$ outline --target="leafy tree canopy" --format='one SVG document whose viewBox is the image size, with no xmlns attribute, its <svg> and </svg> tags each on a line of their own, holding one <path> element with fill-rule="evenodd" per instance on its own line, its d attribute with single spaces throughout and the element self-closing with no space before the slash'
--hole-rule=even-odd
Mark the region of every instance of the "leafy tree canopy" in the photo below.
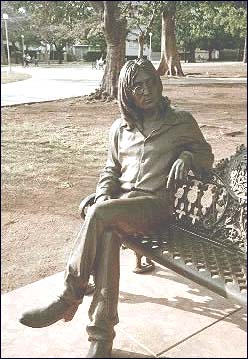
<svg viewBox="0 0 248 359">
<path fill-rule="evenodd" d="M 205 47 L 233 47 L 243 43 L 246 32 L 247 22 L 246 18 L 247 8 L 247 1 L 242 1 L 120 1 L 118 7 L 122 16 L 128 19 L 128 30 L 135 29 L 146 30 L 146 43 L 150 42 L 148 32 L 152 31 L 152 46 L 154 51 L 160 51 L 161 33 L 161 12 L 176 4 L 176 33 L 178 46 L 186 48 Z M 2 13 L 6 12 L 9 16 L 9 26 L 10 40 L 20 40 L 20 35 L 24 34 L 26 43 L 43 41 L 50 44 L 54 43 L 58 47 L 64 47 L 66 43 L 86 43 L 99 44 L 103 49 L 106 45 L 102 25 L 102 1 L 2 1 Z"/>
</svg>

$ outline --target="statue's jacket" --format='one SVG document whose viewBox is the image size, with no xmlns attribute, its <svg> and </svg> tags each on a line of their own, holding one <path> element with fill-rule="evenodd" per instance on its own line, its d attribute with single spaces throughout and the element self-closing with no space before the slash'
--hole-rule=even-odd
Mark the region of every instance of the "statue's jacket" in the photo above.
<svg viewBox="0 0 248 359">
<path fill-rule="evenodd" d="M 108 195 L 113 198 L 117 198 L 124 192 L 135 190 L 141 191 L 159 196 L 162 196 L 166 188 L 167 178 L 172 165 L 184 150 L 191 153 L 192 157 L 192 169 L 194 173 L 201 173 L 211 168 L 213 163 L 214 157 L 209 143 L 207 143 L 195 119 L 189 112 L 177 110 L 168 106 L 163 118 L 156 129 L 151 132 L 149 136 L 145 137 L 137 127 L 131 128 L 125 120 L 121 118 L 117 119 L 111 126 L 109 134 L 109 143 L 108 154 L 106 164 L 100 176 L 96 189 L 96 199 L 102 195 Z"/>
</svg>

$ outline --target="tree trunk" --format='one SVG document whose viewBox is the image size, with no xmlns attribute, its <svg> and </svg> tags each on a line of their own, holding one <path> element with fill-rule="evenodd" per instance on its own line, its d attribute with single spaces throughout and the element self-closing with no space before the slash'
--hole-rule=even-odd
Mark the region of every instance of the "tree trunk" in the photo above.
<svg viewBox="0 0 248 359">
<path fill-rule="evenodd" d="M 144 45 L 144 34 L 142 31 L 139 35 L 138 40 L 139 45 L 138 56 L 139 58 L 143 57 Z"/>
<path fill-rule="evenodd" d="M 106 65 L 104 74 L 101 85 L 101 90 L 107 94 L 108 95 L 114 98 L 117 98 L 118 90 L 118 81 L 120 70 L 122 67 L 124 63 L 125 53 L 125 43 L 118 43 L 120 44 L 110 45 L 112 44 L 107 44 L 107 50 Z"/>
<path fill-rule="evenodd" d="M 62 64 L 63 60 L 64 60 L 63 51 L 63 47 L 64 47 L 63 45 L 54 43 L 55 48 L 56 48 L 58 59 L 58 64 Z M 54 55 L 54 50 L 53 53 Z"/>
<path fill-rule="evenodd" d="M 126 24 L 126 20 L 120 18 L 120 14 L 117 1 L 104 1 L 104 30 L 107 47 L 106 65 L 104 74 L 101 85 L 101 91 L 112 97 L 117 98 L 118 88 L 118 80 L 120 71 L 124 63 L 125 55 Z"/>
<path fill-rule="evenodd" d="M 212 61 L 212 54 L 213 48 L 209 48 L 208 50 L 208 54 L 209 56 L 208 61 Z"/>
<path fill-rule="evenodd" d="M 63 62 L 64 57 L 63 56 L 63 49 L 59 48 L 57 49 L 58 55 L 58 64 L 62 64 Z"/>
<path fill-rule="evenodd" d="M 45 50 L 45 55 L 44 53 L 45 57 L 44 55 L 46 63 L 49 65 L 50 63 L 50 50 L 49 52 L 46 45 Z"/>
<path fill-rule="evenodd" d="M 194 63 L 196 62 L 195 53 L 195 47 L 190 47 L 189 50 L 189 61 L 190 63 Z"/>
<path fill-rule="evenodd" d="M 8 63 L 7 58 L 7 57 L 4 44 L 3 41 L 3 28 L 1 28 L 1 64 L 6 64 Z"/>
<path fill-rule="evenodd" d="M 247 36 L 246 34 L 245 39 L 244 48 L 243 59 L 243 63 L 247 63 Z"/>
<path fill-rule="evenodd" d="M 174 1 L 170 3 L 172 4 L 167 5 L 167 9 L 163 11 L 162 16 L 162 22 L 161 45 L 161 57 L 159 65 L 157 71 L 160 76 L 166 74 L 173 76 L 177 75 L 178 76 L 184 76 L 181 66 L 179 54 L 177 50 L 176 44 L 175 27 L 175 23 L 176 5 Z"/>
<path fill-rule="evenodd" d="M 15 63 L 18 64 L 18 58 L 17 49 L 14 42 L 12 43 L 13 45 L 12 49 L 13 47 L 13 58 L 15 59 Z"/>
</svg>

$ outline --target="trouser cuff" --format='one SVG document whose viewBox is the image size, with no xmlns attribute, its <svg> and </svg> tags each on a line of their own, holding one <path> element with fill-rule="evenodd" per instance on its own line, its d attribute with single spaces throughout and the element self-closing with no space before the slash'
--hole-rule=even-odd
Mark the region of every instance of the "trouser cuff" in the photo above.
<svg viewBox="0 0 248 359">
<path fill-rule="evenodd" d="M 93 325 L 88 325 L 86 328 L 88 335 L 88 339 L 90 342 L 93 341 L 101 341 L 99 340 L 112 341 L 115 337 L 115 332 L 113 326 L 109 325 L 104 325 L 102 322 L 101 326 Z"/>
</svg>

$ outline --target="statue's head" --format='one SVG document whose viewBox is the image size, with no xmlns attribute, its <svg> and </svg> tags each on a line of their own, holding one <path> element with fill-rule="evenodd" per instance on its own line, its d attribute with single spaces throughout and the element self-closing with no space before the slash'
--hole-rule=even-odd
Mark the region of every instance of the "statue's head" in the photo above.
<svg viewBox="0 0 248 359">
<path fill-rule="evenodd" d="M 160 78 L 151 62 L 144 58 L 138 58 L 138 59 L 127 61 L 121 70 L 119 78 L 118 91 L 118 97 L 121 114 L 130 125 L 142 121 L 144 111 L 154 109 L 161 106 L 164 103 L 162 95 L 162 83 Z"/>
</svg>

